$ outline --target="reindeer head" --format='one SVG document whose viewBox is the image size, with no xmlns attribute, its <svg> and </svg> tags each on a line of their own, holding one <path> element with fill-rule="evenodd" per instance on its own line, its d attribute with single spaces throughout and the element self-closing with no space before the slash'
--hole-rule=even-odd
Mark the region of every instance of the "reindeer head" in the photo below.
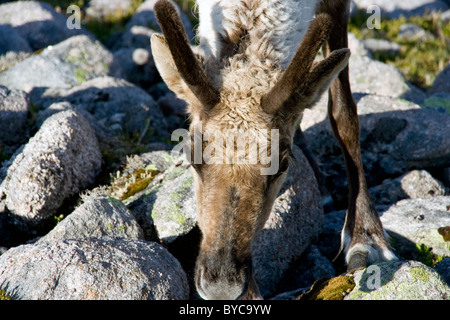
<svg viewBox="0 0 450 320">
<path fill-rule="evenodd" d="M 192 138 L 192 166 L 194 170 L 199 224 L 203 236 L 197 261 L 195 278 L 198 292 L 203 298 L 214 299 L 259 298 L 259 292 L 252 274 L 252 241 L 267 219 L 275 199 L 283 183 L 290 163 L 292 140 L 296 125 L 303 110 L 315 102 L 347 64 L 350 53 L 348 49 L 337 50 L 324 60 L 314 63 L 315 56 L 327 37 L 332 22 L 328 16 L 320 15 L 315 18 L 288 67 L 284 70 L 275 62 L 269 65 L 246 55 L 247 41 L 245 35 L 236 40 L 226 39 L 226 48 L 219 58 L 197 56 L 191 48 L 180 19 L 175 9 L 169 1 L 161 0 L 155 4 L 155 11 L 164 35 L 154 35 L 151 42 L 154 59 L 161 76 L 171 90 L 188 103 L 191 120 L 190 131 Z"/>
</svg>

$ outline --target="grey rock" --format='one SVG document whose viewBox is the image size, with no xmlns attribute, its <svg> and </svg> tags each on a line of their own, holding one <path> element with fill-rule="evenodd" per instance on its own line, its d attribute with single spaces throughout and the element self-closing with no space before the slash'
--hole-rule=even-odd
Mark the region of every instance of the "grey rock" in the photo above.
<svg viewBox="0 0 450 320">
<path fill-rule="evenodd" d="M 387 16 L 391 18 L 397 18 L 402 15 L 407 17 L 414 16 L 422 16 L 427 10 L 431 12 L 444 11 L 449 9 L 449 5 L 445 1 L 437 0 L 411 0 L 407 1 L 401 0 L 353 0 L 359 9 L 366 11 L 369 7 L 374 5 L 378 6 L 381 10 L 382 16 Z"/>
<path fill-rule="evenodd" d="M 112 238 L 120 238 L 132 240 L 143 240 L 144 236 L 142 230 L 131 213 L 121 201 L 110 197 L 104 197 L 102 198 L 95 198 L 87 199 L 79 207 L 60 222 L 48 234 L 41 238 L 38 242 L 56 242 L 71 239 L 79 239 L 92 237 L 99 238 L 105 237 Z"/>
<path fill-rule="evenodd" d="M 189 289 L 185 274 L 179 263 L 167 250 L 157 243 L 123 239 L 105 240 L 93 238 L 88 239 L 68 240 L 56 242 L 45 242 L 17 247 L 9 250 L 4 254 L 0 256 L 0 288 L 6 291 L 7 295 L 23 300 L 153 300 L 188 299 Z"/>
<path fill-rule="evenodd" d="M 443 280 L 436 271 L 416 261 L 395 261 L 378 264 L 365 269 L 356 271 L 354 274 L 355 287 L 345 298 L 345 300 L 448 300 L 450 293 L 450 288 Z M 379 276 L 380 281 L 378 286 L 374 278 Z"/>
<path fill-rule="evenodd" d="M 394 42 L 381 39 L 365 39 L 367 40 L 363 40 L 364 46 L 373 53 L 384 53 L 390 55 L 395 55 L 399 53 L 401 49 L 400 45 Z"/>
<path fill-rule="evenodd" d="M 67 28 L 67 19 L 64 15 L 57 13 L 53 7 L 48 3 L 35 1 L 18 1 L 2 4 L 0 6 L 0 13 L 1 11 L 0 22 L 1 25 L 8 25 L 14 28 L 28 43 L 32 50 L 36 50 L 44 48 L 50 45 L 53 45 L 73 36 L 83 34 L 89 34 L 84 28 L 78 29 L 71 29 Z"/>
<path fill-rule="evenodd" d="M 352 56 L 349 63 L 350 77 L 350 82 L 353 93 L 362 93 L 379 95 L 392 97 L 395 98 L 401 98 L 419 103 L 425 99 L 426 95 L 421 90 L 407 82 L 404 77 L 398 69 L 391 65 L 376 61 L 364 56 Z M 379 76 L 383 74 L 383 78 Z"/>
<path fill-rule="evenodd" d="M 87 17 L 101 20 L 111 15 L 116 15 L 121 14 L 125 15 L 132 11 L 133 5 L 133 0 L 91 0 L 88 4 L 86 11 L 86 15 Z"/>
<path fill-rule="evenodd" d="M 136 25 L 137 26 L 132 26 L 125 30 L 118 40 L 114 42 L 112 46 L 112 50 L 116 51 L 122 48 L 137 48 L 150 49 L 150 42 L 151 36 L 156 32 L 147 27 Z"/>
<path fill-rule="evenodd" d="M 421 198 L 438 196 L 442 196 L 446 194 L 446 188 L 441 182 L 435 179 L 425 170 L 413 170 L 395 179 L 387 179 L 381 184 L 370 189 L 369 192 L 372 198 L 376 204 L 393 204 L 400 200 L 411 198 Z"/>
<path fill-rule="evenodd" d="M 441 18 L 443 21 L 448 23 L 449 21 L 450 23 L 450 9 L 446 10 L 446 11 L 442 13 Z"/>
<path fill-rule="evenodd" d="M 24 52 L 19 52 L 9 51 L 4 54 L 0 56 L 0 73 L 5 71 L 22 61 L 29 57 L 32 53 Z"/>
<path fill-rule="evenodd" d="M 351 51 L 351 55 L 366 56 L 372 58 L 373 56 L 370 50 L 366 46 L 364 41 L 357 38 L 353 33 L 349 32 L 348 33 L 348 47 Z"/>
<path fill-rule="evenodd" d="M 3 148 L 14 145 L 23 143 L 28 140 L 27 123 L 27 118 L 30 107 L 30 100 L 28 96 L 25 92 L 18 90 L 12 90 L 0 85 L 0 129 L 0 147 Z"/>
<path fill-rule="evenodd" d="M 331 262 L 325 257 L 322 254 L 316 246 L 312 244 L 308 248 L 302 255 L 301 257 L 292 263 L 279 285 L 279 291 L 284 292 L 291 291 L 300 288 L 309 288 L 318 279 L 336 277 L 336 272 Z"/>
<path fill-rule="evenodd" d="M 447 284 L 449 287 L 450 285 L 450 257 L 445 257 L 440 263 L 436 265 L 435 270 L 443 279 Z"/>
<path fill-rule="evenodd" d="M 187 162 L 183 162 L 183 156 L 177 156 L 167 151 L 160 151 L 144 154 L 141 158 L 143 168 L 150 161 L 157 168 L 161 169 L 160 173 L 150 184 L 143 193 L 139 193 L 129 198 L 124 201 L 143 224 L 145 229 L 150 229 L 153 224 L 159 238 L 164 244 L 170 244 L 179 237 L 187 235 L 197 225 L 196 208 L 196 203 L 194 193 L 194 183 L 192 173 L 190 169 L 188 169 Z M 131 167 L 128 163 L 127 167 Z"/>
<path fill-rule="evenodd" d="M 380 209 L 381 219 L 384 227 L 393 238 L 397 239 L 393 246 L 401 256 L 407 256 L 413 254 L 417 245 L 423 244 L 429 248 L 432 248 L 433 253 L 443 256 L 450 256 L 450 248 L 448 242 L 446 242 L 439 228 L 450 226 L 450 216 L 449 212 L 450 200 L 450 196 L 439 196 L 431 198 L 408 199 L 400 201 L 383 212 Z"/>
<path fill-rule="evenodd" d="M 427 93 L 431 95 L 438 93 L 449 93 L 450 95 L 450 64 L 448 64 L 437 76 L 433 84 L 429 89 Z"/>
<path fill-rule="evenodd" d="M 317 238 L 323 223 L 323 210 L 321 204 L 321 197 L 314 174 L 301 150 L 294 147 L 293 152 L 295 162 L 291 165 L 284 185 L 280 191 L 267 221 L 264 227 L 257 236 L 253 246 L 253 264 L 255 277 L 262 295 L 266 296 L 274 294 L 277 288 L 277 284 L 288 269 L 292 261 L 300 256 L 307 248 L 312 241 Z"/>
<path fill-rule="evenodd" d="M 166 121 L 171 131 L 181 128 L 186 128 L 188 123 L 187 107 L 186 102 L 176 97 L 174 93 L 170 91 L 163 95 L 158 98 L 157 102 L 165 116 Z"/>
<path fill-rule="evenodd" d="M 26 40 L 19 34 L 17 30 L 12 27 L 8 25 L 0 25 L 0 55 L 3 55 L 10 51 L 17 52 L 31 52 L 33 51 Z"/>
<path fill-rule="evenodd" d="M 429 39 L 433 39 L 434 35 L 417 25 L 413 23 L 406 23 L 402 25 L 401 24 L 398 34 L 398 38 L 401 39 L 405 39 L 419 41 L 423 41 Z"/>
<path fill-rule="evenodd" d="M 99 42 L 85 35 L 80 35 L 68 39 L 53 46 L 48 47 L 39 54 L 31 56 L 4 72 L 0 74 L 0 83 L 12 89 L 20 89 L 30 93 L 34 102 L 44 88 L 69 88 L 80 84 L 86 81 L 97 77 L 109 75 L 120 77 L 122 72 L 115 67 L 113 71 L 110 67 L 113 61 L 113 55 Z"/>
<path fill-rule="evenodd" d="M 111 68 L 116 68 L 116 65 L 122 70 L 123 78 L 146 89 L 153 84 L 161 80 L 157 70 L 150 50 L 141 48 L 122 48 L 114 53 L 114 61 Z"/>
<path fill-rule="evenodd" d="M 135 134 L 141 137 L 141 142 L 145 143 L 157 140 L 162 137 L 166 138 L 170 138 L 167 129 L 167 125 L 159 107 L 152 97 L 142 89 L 132 84 L 125 80 L 111 77 L 100 77 L 85 82 L 81 85 L 69 89 L 59 88 L 49 88 L 42 92 L 39 98 L 36 98 L 37 103 L 45 108 L 56 102 L 67 101 L 74 105 L 84 109 L 93 115 L 103 126 L 112 130 L 117 133 L 127 134 L 131 135 Z"/>
<path fill-rule="evenodd" d="M 8 211 L 12 213 L 20 225 L 36 227 L 39 223 L 55 214 L 66 198 L 79 192 L 93 182 L 101 167 L 101 155 L 96 137 L 86 120 L 79 114 L 73 111 L 64 111 L 56 114 L 46 120 L 38 131 L 23 148 L 19 149 L 6 165 L 6 176 L 0 187 L 0 198 L 6 207 Z"/>
<path fill-rule="evenodd" d="M 127 24 L 127 30 L 134 26 L 141 26 L 153 29 L 153 30 L 160 31 L 159 25 L 153 10 L 155 4 L 157 0 L 146 0 L 136 11 L 133 15 L 130 20 Z M 177 4 L 176 4 L 171 0 L 177 9 L 179 13 L 189 39 L 192 40 L 195 38 L 192 25 L 190 21 L 186 15 L 179 9 Z"/>
<path fill-rule="evenodd" d="M 118 142 L 117 136 L 113 134 L 110 130 L 103 125 L 90 113 L 85 109 L 79 106 L 70 103 L 66 101 L 56 102 L 52 104 L 48 107 L 38 112 L 38 115 L 34 125 L 36 128 L 40 128 L 46 119 L 57 113 L 64 111 L 73 111 L 79 113 L 86 119 L 90 126 L 94 131 L 100 145 L 102 149 L 104 148 L 109 149 L 113 147 L 118 148 Z"/>
</svg>

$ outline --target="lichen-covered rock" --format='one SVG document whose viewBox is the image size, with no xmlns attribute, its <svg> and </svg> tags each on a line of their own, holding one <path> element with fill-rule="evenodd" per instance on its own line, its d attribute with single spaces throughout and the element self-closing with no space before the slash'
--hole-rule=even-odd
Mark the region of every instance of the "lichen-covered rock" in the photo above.
<svg viewBox="0 0 450 320">
<path fill-rule="evenodd" d="M 384 227 L 391 235 L 395 239 L 394 246 L 399 252 L 404 251 L 415 250 L 416 246 L 423 244 L 427 247 L 432 249 L 434 253 L 440 256 L 450 256 L 450 241 L 446 240 L 445 235 L 442 228 L 450 226 L 450 196 L 439 196 L 437 197 L 427 198 L 409 199 L 400 201 L 383 212 L 380 217 Z"/>
<path fill-rule="evenodd" d="M 68 239 L 76 239 L 93 237 L 100 238 L 104 237 L 113 238 L 121 238 L 135 240 L 144 240 L 143 231 L 131 213 L 121 201 L 114 198 L 102 197 L 104 198 L 88 198 L 73 212 L 63 220 L 57 224 L 57 226 L 46 235 L 39 240 L 39 242 L 55 242 Z"/>
<path fill-rule="evenodd" d="M 0 199 L 5 205 L 7 210 L 17 219 L 16 223 L 36 227 L 39 223 L 55 214 L 66 198 L 78 193 L 93 182 L 101 167 L 101 155 L 98 144 L 97 138 L 85 119 L 80 114 L 73 111 L 66 111 L 55 114 L 46 120 L 38 131 L 23 148 L 19 149 L 15 156 L 5 166 L 6 175 L 0 187 Z"/>
<path fill-rule="evenodd" d="M 175 299 L 187 299 L 189 295 L 189 289 L 185 273 L 178 262 L 167 250 L 157 243 L 138 240 L 108 239 L 86 238 L 88 239 L 68 240 L 53 242 L 44 242 L 12 248 L 0 256 L 0 289 L 4 290 L 7 295 L 16 299 L 33 300 L 150 300 Z"/>
<path fill-rule="evenodd" d="M 196 202 L 194 192 L 194 183 L 192 173 L 188 166 L 187 162 L 184 162 L 182 157 L 178 157 L 167 151 L 160 151 L 158 157 L 150 157 L 156 163 L 170 163 L 171 165 L 164 170 L 146 189 L 143 194 L 140 194 L 125 201 L 137 216 L 147 215 L 148 224 L 154 224 L 159 237 L 163 243 L 169 244 L 179 237 L 187 234 L 197 225 L 196 206 Z M 140 220 L 146 220 L 142 216 Z"/>
<path fill-rule="evenodd" d="M 355 271 L 354 276 L 355 288 L 346 296 L 345 300 L 448 300 L 450 297 L 450 288 L 436 271 L 416 261 L 393 261 L 374 265 L 363 270 Z"/>
<path fill-rule="evenodd" d="M 114 59 L 112 54 L 98 41 L 86 35 L 78 35 L 70 38 L 55 45 L 47 47 L 39 54 L 33 55 L 0 74 L 0 83 L 12 89 L 20 89 L 30 93 L 33 99 L 38 98 L 44 88 L 69 88 L 80 84 L 86 81 L 97 77 L 109 75 L 120 77 L 122 72 L 118 67 L 113 70 L 110 67 Z"/>
</svg>

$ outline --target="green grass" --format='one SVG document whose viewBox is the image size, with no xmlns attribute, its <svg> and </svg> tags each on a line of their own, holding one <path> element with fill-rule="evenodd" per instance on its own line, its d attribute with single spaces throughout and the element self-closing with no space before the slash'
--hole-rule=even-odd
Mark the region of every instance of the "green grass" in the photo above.
<svg viewBox="0 0 450 320">
<path fill-rule="evenodd" d="M 353 33 L 360 39 L 368 39 L 373 38 L 393 41 L 401 45 L 400 53 L 396 56 L 381 54 L 374 55 L 376 59 L 395 66 L 403 73 L 408 81 L 423 89 L 428 89 L 434 81 L 436 76 L 450 61 L 450 24 L 443 21 L 439 13 L 427 14 L 420 17 L 412 17 L 408 18 L 402 17 L 395 19 L 381 18 L 381 29 L 368 29 L 366 25 L 366 21 L 369 15 L 361 11 L 350 20 L 349 25 L 349 31 Z M 406 23 L 414 23 L 431 33 L 434 37 L 420 41 L 409 39 L 403 39 L 398 37 L 400 26 Z"/>
</svg>

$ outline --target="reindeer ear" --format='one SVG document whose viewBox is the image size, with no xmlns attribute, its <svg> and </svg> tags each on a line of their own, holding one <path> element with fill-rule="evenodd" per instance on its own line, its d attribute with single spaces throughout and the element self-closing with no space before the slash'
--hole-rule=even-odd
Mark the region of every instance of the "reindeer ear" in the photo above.
<svg viewBox="0 0 450 320">
<path fill-rule="evenodd" d="M 191 47 L 181 20 L 175 7 L 169 0 L 158 0 L 154 6 L 155 14 L 163 32 L 164 38 L 160 36 L 152 36 L 152 49 L 155 45 L 158 57 L 154 59 L 159 61 L 162 73 L 166 72 L 165 77 L 169 76 L 172 83 L 168 86 L 175 85 L 175 92 L 192 104 L 192 97 L 183 97 L 183 93 L 188 96 L 190 92 L 195 96 L 195 100 L 200 101 L 206 111 L 211 110 L 219 101 L 219 91 L 213 87 L 208 76 L 203 69 L 199 61 L 196 57 Z M 180 87 L 186 90 L 179 90 Z M 163 61 L 168 58 L 168 62 Z M 189 90 L 184 87 L 187 86 Z"/>
<path fill-rule="evenodd" d="M 309 106 L 311 106 L 319 100 L 321 96 L 330 86 L 343 69 L 347 66 L 350 55 L 350 50 L 346 48 L 343 49 L 335 50 L 325 59 L 313 64 L 310 71 L 305 75 L 301 84 L 294 91 L 288 100 L 282 105 L 277 114 L 283 119 L 295 123 L 303 110 Z"/>
<path fill-rule="evenodd" d="M 153 34 L 151 38 L 151 44 L 152 54 L 157 68 L 163 80 L 169 88 L 171 90 L 180 98 L 190 103 L 199 102 L 195 96 L 184 81 L 177 68 L 167 43 L 165 37 L 159 34 Z"/>
<path fill-rule="evenodd" d="M 331 84 L 339 74 L 348 64 L 351 53 L 349 49 L 343 48 L 332 52 L 328 57 L 314 65 L 309 73 L 304 85 L 300 89 L 304 102 L 308 105 L 313 105 L 330 86 Z"/>
</svg>

